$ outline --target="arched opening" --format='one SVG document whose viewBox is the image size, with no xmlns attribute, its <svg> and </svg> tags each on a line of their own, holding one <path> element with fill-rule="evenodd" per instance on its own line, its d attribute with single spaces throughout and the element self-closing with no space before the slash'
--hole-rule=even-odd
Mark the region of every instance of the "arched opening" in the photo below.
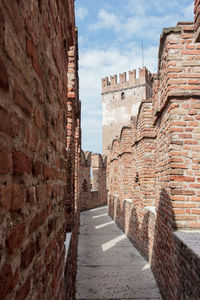
<svg viewBox="0 0 200 300">
<path fill-rule="evenodd" d="M 125 99 L 125 93 L 123 91 L 121 94 L 121 98 L 122 100 Z"/>
</svg>

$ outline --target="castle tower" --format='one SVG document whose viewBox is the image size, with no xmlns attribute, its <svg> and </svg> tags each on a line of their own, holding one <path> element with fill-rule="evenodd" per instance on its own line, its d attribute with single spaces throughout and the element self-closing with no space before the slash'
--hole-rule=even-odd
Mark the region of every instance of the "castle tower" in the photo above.
<svg viewBox="0 0 200 300">
<path fill-rule="evenodd" d="M 103 115 L 103 154 L 106 154 L 108 147 L 111 143 L 114 138 L 119 135 L 122 127 L 129 124 L 131 116 L 137 116 L 138 108 L 142 100 L 151 97 L 152 91 L 152 76 L 150 72 L 144 67 L 143 69 L 139 69 L 139 78 L 136 78 L 136 70 L 129 71 L 129 80 L 126 80 L 126 73 L 119 74 L 119 83 L 117 80 L 117 75 L 111 76 L 109 82 L 108 77 L 102 79 L 102 93 Z"/>
</svg>

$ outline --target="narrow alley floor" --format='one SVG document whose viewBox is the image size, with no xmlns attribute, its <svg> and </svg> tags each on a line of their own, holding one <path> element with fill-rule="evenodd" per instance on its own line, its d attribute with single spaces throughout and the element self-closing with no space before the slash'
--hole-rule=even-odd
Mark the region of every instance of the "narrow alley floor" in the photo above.
<svg viewBox="0 0 200 300">
<path fill-rule="evenodd" d="M 107 210 L 107 205 L 99 208 L 94 209 L 81 213 L 80 230 L 78 246 L 78 264 L 76 284 L 76 299 L 92 299 L 94 300 L 105 299 L 162 299 L 150 268 L 147 261 L 141 255 L 126 236 L 117 226 L 114 222 L 108 215 Z"/>
</svg>

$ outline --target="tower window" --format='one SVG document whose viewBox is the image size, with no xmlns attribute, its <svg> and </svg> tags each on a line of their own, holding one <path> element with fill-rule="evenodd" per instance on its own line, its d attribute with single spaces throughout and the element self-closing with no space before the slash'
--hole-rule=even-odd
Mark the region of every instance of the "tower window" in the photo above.
<svg viewBox="0 0 200 300">
<path fill-rule="evenodd" d="M 125 93 L 123 91 L 121 94 L 121 99 L 125 99 Z"/>
</svg>

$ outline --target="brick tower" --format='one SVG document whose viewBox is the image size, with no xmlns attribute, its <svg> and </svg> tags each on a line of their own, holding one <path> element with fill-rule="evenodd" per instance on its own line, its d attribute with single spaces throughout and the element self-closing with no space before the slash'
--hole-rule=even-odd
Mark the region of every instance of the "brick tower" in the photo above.
<svg viewBox="0 0 200 300">
<path fill-rule="evenodd" d="M 142 100 L 151 97 L 152 91 L 152 76 L 150 72 L 144 67 L 143 69 L 139 69 L 139 78 L 136 78 L 136 70 L 129 71 L 129 80 L 126 80 L 126 72 L 119 74 L 119 82 L 117 82 L 117 75 L 111 76 L 109 82 L 108 77 L 102 79 L 102 93 L 103 115 L 103 154 L 106 154 L 108 147 L 116 136 L 120 134 L 121 127 L 129 124 L 131 116 L 137 116 L 138 108 Z"/>
</svg>

